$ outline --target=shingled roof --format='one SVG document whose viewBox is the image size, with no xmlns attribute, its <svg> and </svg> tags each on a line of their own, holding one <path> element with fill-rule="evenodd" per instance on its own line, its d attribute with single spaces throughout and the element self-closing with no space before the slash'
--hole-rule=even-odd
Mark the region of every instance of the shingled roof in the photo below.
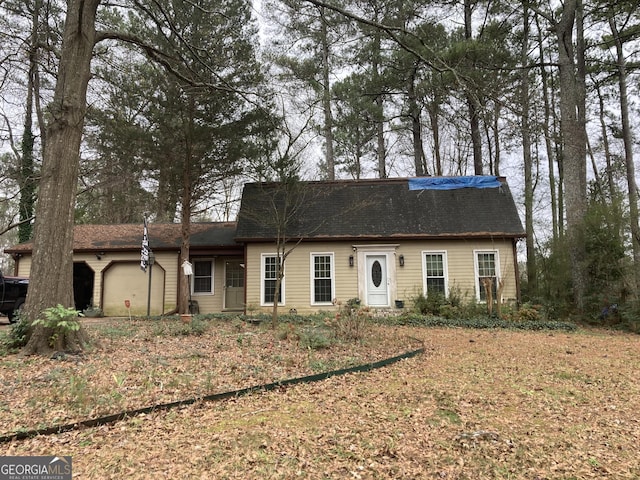
<svg viewBox="0 0 640 480">
<path fill-rule="evenodd" d="M 74 226 L 74 252 L 115 251 L 140 250 L 143 232 L 143 224 L 134 224 L 100 225 L 83 224 Z M 191 250 L 219 248 L 242 248 L 234 241 L 236 222 L 211 222 L 209 223 L 191 223 Z M 149 223 L 148 228 L 148 234 L 151 248 L 155 251 L 170 250 L 179 250 L 181 245 L 181 224 L 159 224 Z M 12 254 L 32 251 L 33 245 L 30 241 L 5 250 L 6 253 Z"/>
<path fill-rule="evenodd" d="M 305 182 L 299 190 L 298 198 L 293 201 L 289 197 L 289 205 L 298 203 L 296 213 L 289 218 L 287 233 L 288 238 L 303 238 L 311 240 L 342 239 L 362 240 L 367 239 L 488 238 L 516 238 L 526 236 L 510 190 L 504 178 L 497 179 L 497 188 L 459 188 L 448 190 L 423 189 L 409 190 L 409 178 L 351 181 Z M 276 225 L 273 205 L 284 206 L 286 197 L 280 184 L 274 183 L 254 183 L 245 185 L 238 220 L 236 240 L 242 242 L 259 241 L 276 238 Z"/>
</svg>

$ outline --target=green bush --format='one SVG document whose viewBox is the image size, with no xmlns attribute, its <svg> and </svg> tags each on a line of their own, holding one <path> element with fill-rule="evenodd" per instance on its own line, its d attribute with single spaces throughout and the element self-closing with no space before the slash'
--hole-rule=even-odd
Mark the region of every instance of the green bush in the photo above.
<svg viewBox="0 0 640 480">
<path fill-rule="evenodd" d="M 618 314 L 621 322 L 616 326 L 621 329 L 636 333 L 640 333 L 640 301 L 636 300 L 625 304 L 618 307 Z"/>
<path fill-rule="evenodd" d="M 426 297 L 423 293 L 416 294 L 411 300 L 413 303 L 413 310 L 417 313 L 427 315 L 442 316 L 446 318 L 455 318 L 461 316 L 469 316 L 484 315 L 486 308 L 483 306 L 479 308 L 476 302 L 472 301 L 465 304 L 464 299 L 460 288 L 454 286 L 449 289 L 448 297 L 438 292 L 429 293 Z"/>
<path fill-rule="evenodd" d="M 2 338 L 2 348 L 8 352 L 13 352 L 25 346 L 28 339 L 29 323 L 18 316 L 16 323 L 12 324 L 8 334 Z"/>
<path fill-rule="evenodd" d="M 449 305 L 446 296 L 440 293 L 429 293 L 427 296 L 420 294 L 413 299 L 414 309 L 417 312 L 422 314 L 439 315 L 442 307 Z"/>
<path fill-rule="evenodd" d="M 36 326 L 41 325 L 50 330 L 50 335 L 48 340 L 49 346 L 54 347 L 60 338 L 64 337 L 69 332 L 76 332 L 81 329 L 78 317 L 84 316 L 81 312 L 73 308 L 68 308 L 60 304 L 54 307 L 50 307 L 44 310 L 41 314 L 42 316 L 33 321 L 31 326 Z"/>
<path fill-rule="evenodd" d="M 331 339 L 326 330 L 318 327 L 307 327 L 309 328 L 304 328 L 299 331 L 299 342 L 300 346 L 313 350 L 318 350 L 328 348 L 330 347 L 332 343 Z"/>
<path fill-rule="evenodd" d="M 447 318 L 435 316 L 426 316 L 414 313 L 393 317 L 382 318 L 377 321 L 387 324 L 394 324 L 427 327 L 451 327 L 460 328 L 489 329 L 534 330 L 552 330 L 573 331 L 577 329 L 576 325 L 570 322 L 548 321 L 526 322 L 516 322 L 487 316 L 474 318 L 466 318 L 462 317 L 454 318 Z"/>
<path fill-rule="evenodd" d="M 194 315 L 190 323 L 190 334 L 196 336 L 200 336 L 204 334 L 210 327 L 210 323 L 202 318 L 198 315 Z"/>
</svg>

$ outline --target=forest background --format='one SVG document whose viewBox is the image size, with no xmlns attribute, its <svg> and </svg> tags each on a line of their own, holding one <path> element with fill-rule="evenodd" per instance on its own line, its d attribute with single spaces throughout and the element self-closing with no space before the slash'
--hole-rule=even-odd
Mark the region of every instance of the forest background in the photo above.
<svg viewBox="0 0 640 480">
<path fill-rule="evenodd" d="M 279 181 L 435 175 L 505 175 L 514 192 L 528 236 L 522 249 L 523 301 L 542 305 L 549 317 L 576 315 L 597 321 L 603 306 L 618 304 L 621 321 L 633 324 L 639 318 L 640 241 L 634 156 L 639 146 L 632 127 L 638 119 L 640 10 L 638 1 L 589 0 L 543 1 L 460 0 L 412 1 L 225 0 L 221 1 L 85 0 L 0 0 L 0 243 L 4 246 L 35 239 L 31 292 L 25 311 L 32 316 L 57 303 L 72 305 L 70 239 L 73 223 L 181 222 L 183 226 L 183 257 L 188 259 L 190 221 L 234 219 L 241 186 L 248 181 Z M 1 258 L 3 271 L 11 271 L 10 258 Z"/>
</svg>

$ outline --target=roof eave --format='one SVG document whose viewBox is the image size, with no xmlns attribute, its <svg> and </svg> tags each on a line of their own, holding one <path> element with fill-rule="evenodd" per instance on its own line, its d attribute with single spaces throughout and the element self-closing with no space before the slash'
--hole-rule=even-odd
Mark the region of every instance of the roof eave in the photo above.
<svg viewBox="0 0 640 480">
<path fill-rule="evenodd" d="M 449 239 L 453 240 L 468 239 L 495 239 L 499 238 L 508 239 L 526 238 L 526 233 L 498 232 L 465 232 L 463 233 L 425 234 L 403 234 L 381 235 L 319 235 L 303 237 L 295 236 L 287 238 L 287 242 L 298 241 L 354 241 L 373 240 L 378 241 L 387 239 L 390 240 L 445 240 Z M 277 242 L 276 237 L 244 237 L 234 239 L 240 243 L 254 243 Z"/>
</svg>

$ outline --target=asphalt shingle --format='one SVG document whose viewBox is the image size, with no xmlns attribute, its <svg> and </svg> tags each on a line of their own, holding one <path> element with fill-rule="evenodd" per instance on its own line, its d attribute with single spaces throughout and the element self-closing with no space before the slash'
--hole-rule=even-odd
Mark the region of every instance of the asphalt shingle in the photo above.
<svg viewBox="0 0 640 480">
<path fill-rule="evenodd" d="M 245 185 L 238 221 L 236 241 L 254 241 L 276 238 L 278 221 L 274 205 L 278 205 L 280 219 L 287 204 L 292 214 L 285 215 L 287 236 L 291 238 L 322 239 L 335 238 L 374 239 L 391 238 L 494 237 L 524 237 L 525 233 L 509 188 L 504 179 L 500 188 L 465 188 L 453 190 L 409 190 L 407 179 L 385 179 L 379 180 L 316 182 L 304 182 L 291 195 L 286 195 L 282 186 L 276 183 L 254 183 Z"/>
</svg>

